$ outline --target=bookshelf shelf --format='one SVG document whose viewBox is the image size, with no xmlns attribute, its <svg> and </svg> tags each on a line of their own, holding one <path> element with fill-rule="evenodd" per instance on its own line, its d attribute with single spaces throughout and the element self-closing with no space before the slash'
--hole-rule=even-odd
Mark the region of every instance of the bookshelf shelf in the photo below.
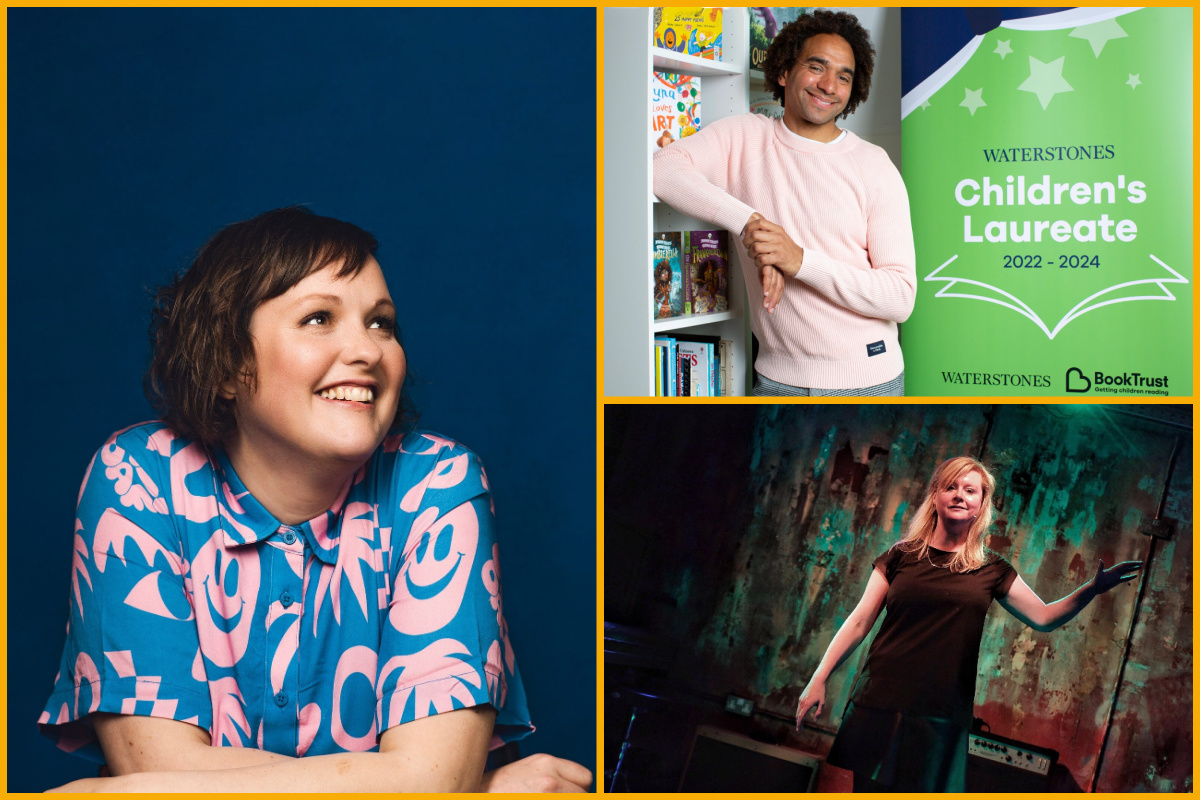
<svg viewBox="0 0 1200 800">
<path fill-rule="evenodd" d="M 658 333 L 689 328 L 710 323 L 714 323 L 737 319 L 741 317 L 740 313 L 731 310 L 729 311 L 714 312 L 699 314 L 689 314 L 665 319 L 655 320 L 653 326 L 654 333 Z"/>
<path fill-rule="evenodd" d="M 654 396 L 654 336 L 671 331 L 714 336 L 733 342 L 730 395 L 744 395 L 749 384 L 749 329 L 744 282 L 736 252 L 731 250 L 728 286 L 729 311 L 653 320 L 652 238 L 655 231 L 711 230 L 713 225 L 678 212 L 653 194 L 652 169 L 653 144 L 650 140 L 650 83 L 654 69 L 701 77 L 701 124 L 749 111 L 749 28 L 746 8 L 724 8 L 721 62 L 695 58 L 653 46 L 653 8 L 608 8 L 604 12 L 604 213 L 603 217 L 604 365 L 603 393 L 607 396 Z"/>
<path fill-rule="evenodd" d="M 656 47 L 651 47 L 654 70 L 674 73 L 698 77 L 725 77 L 743 74 L 743 70 L 740 65 L 723 61 L 708 60 Z"/>
</svg>

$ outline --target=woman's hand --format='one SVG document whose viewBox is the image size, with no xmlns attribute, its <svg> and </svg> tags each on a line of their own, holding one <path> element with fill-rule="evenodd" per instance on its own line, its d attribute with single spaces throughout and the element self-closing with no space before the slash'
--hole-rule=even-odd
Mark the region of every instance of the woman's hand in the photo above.
<svg viewBox="0 0 1200 800">
<path fill-rule="evenodd" d="M 1143 564 L 1137 561 L 1128 561 L 1119 563 L 1106 569 L 1101 558 L 1096 574 L 1091 582 L 1092 591 L 1097 595 L 1103 594 L 1118 585 L 1138 577 Z"/>
<path fill-rule="evenodd" d="M 825 702 L 825 682 L 814 678 L 806 687 L 799 698 L 796 716 L 796 729 L 800 731 L 804 719 L 810 709 L 815 707 L 814 721 L 820 718 Z"/>
<path fill-rule="evenodd" d="M 506 765 L 485 774 L 479 790 L 486 792 L 528 793 L 533 792 L 585 792 L 593 780 L 592 773 L 586 768 L 574 762 L 544 754 L 536 754 Z"/>
</svg>

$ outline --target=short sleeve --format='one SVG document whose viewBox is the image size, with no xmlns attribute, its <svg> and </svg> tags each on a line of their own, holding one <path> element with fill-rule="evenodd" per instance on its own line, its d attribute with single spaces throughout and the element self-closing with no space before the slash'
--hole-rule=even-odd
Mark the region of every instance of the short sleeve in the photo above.
<svg viewBox="0 0 1200 800">
<path fill-rule="evenodd" d="M 524 691 L 509 639 L 502 601 L 499 554 L 492 502 L 482 465 L 474 454 L 457 446 L 441 449 L 415 471 L 400 470 L 416 477 L 416 484 L 396 486 L 406 530 L 393 533 L 392 593 L 379 649 L 378 703 L 378 731 L 453 709 L 490 704 L 497 710 L 493 747 L 520 738 L 532 731 Z"/>
<path fill-rule="evenodd" d="M 889 583 L 893 582 L 895 575 L 900 563 L 903 553 L 898 546 L 894 545 L 874 560 L 873 567 L 881 573 Z"/>
<path fill-rule="evenodd" d="M 168 506 L 170 483 L 168 455 L 156 451 L 170 444 L 154 440 L 153 426 L 141 426 L 107 441 L 89 465 L 79 497 L 74 533 L 67 638 L 54 688 L 39 720 L 40 729 L 63 749 L 103 763 L 104 759 L 88 716 L 96 712 L 166 717 L 211 729 L 211 704 L 200 658 L 196 624 L 184 582 L 181 546 Z"/>
<path fill-rule="evenodd" d="M 1006 597 L 1010 590 L 1018 575 L 1014 567 L 1005 559 L 998 556 L 993 566 L 997 573 L 992 595 L 996 599 Z"/>
</svg>

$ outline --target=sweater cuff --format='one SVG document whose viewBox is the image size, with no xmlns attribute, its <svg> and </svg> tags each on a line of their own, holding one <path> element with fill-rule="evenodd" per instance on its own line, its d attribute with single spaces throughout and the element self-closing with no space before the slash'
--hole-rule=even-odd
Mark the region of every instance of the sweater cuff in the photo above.
<svg viewBox="0 0 1200 800">
<path fill-rule="evenodd" d="M 731 196 L 727 200 L 723 201 L 717 210 L 714 220 L 716 224 L 729 231 L 736 236 L 739 236 L 750 218 L 755 212 L 754 208 Z"/>
<path fill-rule="evenodd" d="M 795 273 L 794 277 L 826 295 L 833 289 L 834 281 L 830 265 L 834 262 L 826 256 L 815 249 L 804 247 L 804 255 L 800 269 Z"/>
</svg>

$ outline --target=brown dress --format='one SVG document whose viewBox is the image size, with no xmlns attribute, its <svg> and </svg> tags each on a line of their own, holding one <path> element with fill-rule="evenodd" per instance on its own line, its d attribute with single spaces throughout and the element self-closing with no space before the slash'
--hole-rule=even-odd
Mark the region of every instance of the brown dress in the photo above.
<svg viewBox="0 0 1200 800">
<path fill-rule="evenodd" d="M 895 545 L 873 562 L 889 583 L 884 607 L 886 614 L 856 682 L 827 762 L 898 791 L 964 791 L 967 739 L 972 724 L 978 655 L 985 617 L 993 599 L 1005 596 L 1018 574 L 1006 560 L 991 552 L 984 567 L 965 573 L 953 573 L 946 566 L 954 554 L 931 548 L 924 559 Z"/>
</svg>

